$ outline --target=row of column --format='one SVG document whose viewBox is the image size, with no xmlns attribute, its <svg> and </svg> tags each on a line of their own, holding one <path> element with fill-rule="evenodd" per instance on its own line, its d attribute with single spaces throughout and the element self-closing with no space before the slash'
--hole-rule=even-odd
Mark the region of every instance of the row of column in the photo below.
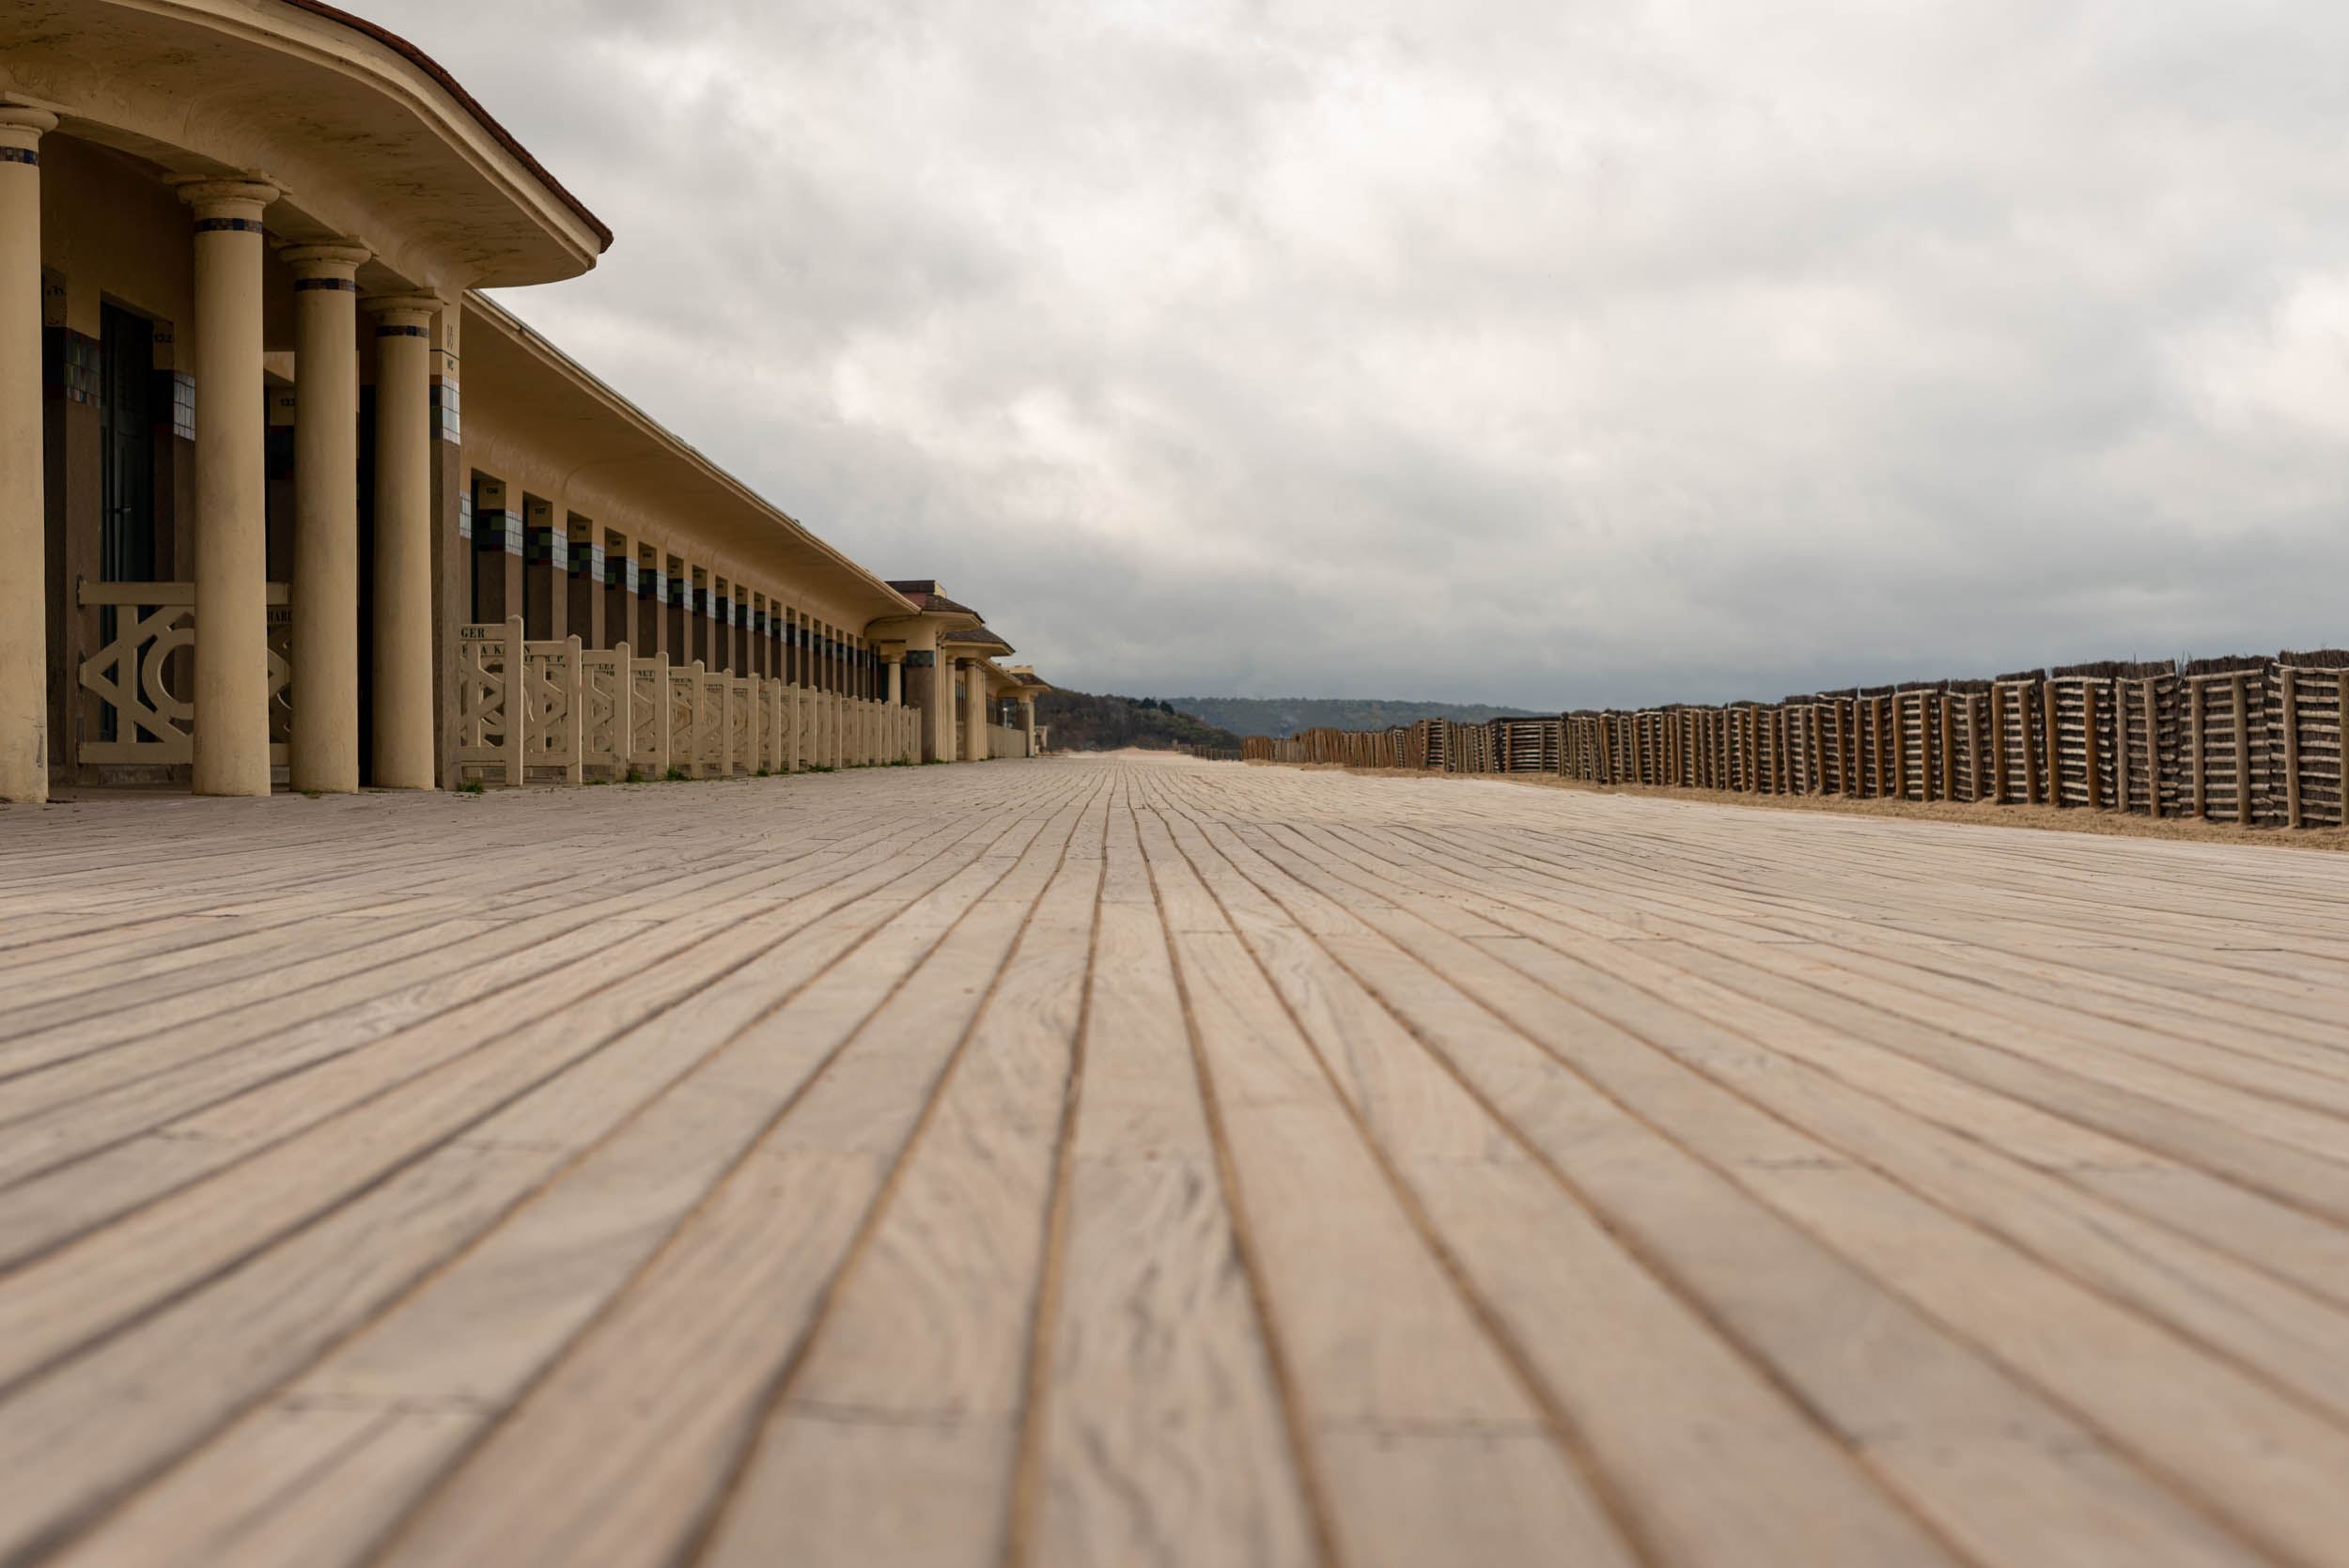
<svg viewBox="0 0 2349 1568">
<path fill-rule="evenodd" d="M 194 318 L 188 337 L 198 393 L 193 549 L 195 598 L 193 787 L 201 794 L 266 795 L 272 786 L 269 735 L 262 212 L 280 193 L 265 180 L 199 179 L 178 184 L 194 216 Z M 288 770 L 299 788 L 350 791 L 358 786 L 358 268 L 371 253 L 352 242 L 293 247 L 285 254 L 297 277 L 297 478 L 289 661 L 296 676 Z M 0 104 L 0 799 L 36 800 L 47 798 L 44 466 L 41 439 L 39 140 L 56 122 L 43 111 Z M 394 788 L 433 785 L 429 342 L 437 297 L 397 296 L 367 300 L 378 335 L 373 710 L 375 782 Z"/>
<path fill-rule="evenodd" d="M 474 571 L 485 558 L 502 560 L 506 569 L 496 604 L 476 608 L 477 618 L 497 621 L 519 612 L 534 640 L 578 635 L 586 646 L 611 648 L 625 641 L 641 656 L 664 651 L 677 663 L 701 659 L 708 668 L 788 679 L 799 685 L 858 699 L 902 701 L 903 685 L 891 655 L 785 605 L 781 596 L 726 580 L 652 541 L 569 514 L 560 499 L 525 498 L 526 507 L 516 510 L 506 482 L 482 474 L 474 483 L 487 504 L 474 515 Z M 577 582 L 587 582 L 588 619 L 580 625 L 571 596 Z M 573 525 L 589 531 L 584 541 L 568 536 Z M 655 558 L 650 567 L 636 559 L 640 551 Z"/>
<path fill-rule="evenodd" d="M 271 786 L 267 705 L 266 533 L 262 211 L 279 193 L 266 182 L 199 180 L 179 187 L 195 215 L 194 355 L 197 388 L 194 790 L 202 795 L 267 795 Z M 294 680 L 288 774 L 295 788 L 343 793 L 359 787 L 357 270 L 371 254 L 356 242 L 292 246 L 283 256 L 296 275 L 296 479 L 289 660 Z M 372 706 L 374 784 L 383 788 L 434 786 L 429 348 L 437 297 L 397 294 L 366 300 L 377 338 Z"/>
<path fill-rule="evenodd" d="M 0 105 L 0 800 L 36 801 L 47 799 L 44 462 L 41 422 L 39 140 L 56 123 L 53 115 L 25 107 Z"/>
<path fill-rule="evenodd" d="M 984 760 L 989 756 L 989 702 L 987 690 L 987 665 L 979 659 L 954 660 L 963 706 L 961 760 Z M 1034 754 L 1034 697 L 1024 694 L 1018 697 L 1020 732 L 1029 738 L 1028 752 Z M 948 750 L 942 743 L 938 751 L 944 756 Z"/>
<path fill-rule="evenodd" d="M 371 315 L 377 338 L 372 711 L 374 783 L 394 788 L 435 785 L 430 348 L 441 299 L 418 294 L 360 299 L 355 275 L 371 253 L 357 241 L 293 246 L 283 255 L 296 275 L 295 513 L 289 659 L 295 684 L 288 751 L 291 783 L 305 791 L 351 791 L 359 785 L 358 311 Z M 198 794 L 265 795 L 270 791 L 263 309 L 264 211 L 279 191 L 260 179 L 204 179 L 178 186 L 194 215 L 194 318 L 187 337 L 197 386 L 193 557 L 195 590 L 194 787 Z M 44 463 L 41 422 L 39 146 L 54 116 L 28 106 L 0 105 L 0 800 L 39 800 L 47 797 Z M 794 675 L 833 691 L 906 701 L 900 663 L 857 669 L 802 648 Z M 985 667 L 966 660 L 966 758 L 987 755 Z M 941 755 L 951 754 L 951 682 L 940 681 Z M 804 616 L 792 616 L 812 636 L 825 635 Z"/>
</svg>

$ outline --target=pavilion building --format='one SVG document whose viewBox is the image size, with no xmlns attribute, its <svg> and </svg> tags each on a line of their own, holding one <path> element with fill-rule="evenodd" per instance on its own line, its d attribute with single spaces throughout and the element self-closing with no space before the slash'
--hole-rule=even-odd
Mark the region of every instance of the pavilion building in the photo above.
<svg viewBox="0 0 2349 1568">
<path fill-rule="evenodd" d="M 992 732 L 1033 733 L 985 719 L 984 706 L 1025 689 L 995 660 L 1010 647 L 933 583 L 883 581 L 701 455 L 480 292 L 572 278 L 593 267 L 613 235 L 441 68 L 406 41 L 317 0 L 0 0 L 0 800 L 41 800 L 55 784 L 177 782 L 206 794 L 449 787 L 460 780 L 465 639 L 513 625 L 529 646 L 607 650 L 922 717 L 833 732 L 913 737 L 869 747 L 874 761 L 998 755 Z"/>
</svg>

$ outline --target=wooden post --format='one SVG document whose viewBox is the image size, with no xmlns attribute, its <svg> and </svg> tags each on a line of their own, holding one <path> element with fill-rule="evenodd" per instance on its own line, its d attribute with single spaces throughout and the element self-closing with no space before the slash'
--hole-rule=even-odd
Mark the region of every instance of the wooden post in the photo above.
<svg viewBox="0 0 2349 1568">
<path fill-rule="evenodd" d="M 2205 753 L 2203 728 L 2205 698 L 2202 681 L 2188 677 L 2188 703 L 2192 815 L 2197 820 L 2207 817 Z"/>
<path fill-rule="evenodd" d="M 2341 670 L 2336 674 L 2337 725 L 2339 767 L 2337 774 L 2341 786 L 2338 808 L 2338 824 L 2349 827 L 2349 670 Z"/>
<path fill-rule="evenodd" d="M 2081 688 L 2083 714 L 2085 786 L 2087 807 L 2092 810 L 2101 809 L 2102 801 L 2099 774 L 2099 761 L 2095 690 L 2092 682 L 2083 682 Z"/>
<path fill-rule="evenodd" d="M 2116 809 L 2124 815 L 2130 812 L 2131 774 L 2126 687 L 2116 677 L 2112 689 L 2115 733 L 2115 753 L 2114 757 Z"/>
<path fill-rule="evenodd" d="M 1872 769 L 1875 796 L 1880 800 L 1890 793 L 1889 785 L 1890 697 L 1868 698 L 1870 733 L 1873 745 L 1873 765 Z"/>
<path fill-rule="evenodd" d="M 583 763 L 586 724 L 585 688 L 583 642 L 576 634 L 566 638 L 568 644 L 564 684 L 568 741 L 563 759 L 567 784 L 574 787 L 583 784 Z"/>
<path fill-rule="evenodd" d="M 1954 730 L 1953 697 L 1945 691 L 1939 697 L 1937 707 L 1941 799 L 1952 801 L 1955 798 L 1955 767 L 1953 750 Z"/>
<path fill-rule="evenodd" d="M 1974 693 L 1968 693 L 1965 698 L 1969 773 L 1969 798 L 1977 803 L 1983 799 L 1983 775 L 1982 745 L 1982 725 Z"/>
<path fill-rule="evenodd" d="M 1905 706 L 1906 698 L 1896 692 L 1887 699 L 1890 717 L 1890 753 L 1893 791 L 1898 799 L 1908 799 L 1906 768 L 1907 757 Z"/>
<path fill-rule="evenodd" d="M 2041 740 L 2044 755 L 2046 804 L 2059 807 L 2064 803 L 2061 797 L 2059 709 L 2056 688 L 2052 678 L 2040 683 L 2042 719 Z"/>
<path fill-rule="evenodd" d="M 778 677 L 770 680 L 766 691 L 769 760 L 770 771 L 786 774 L 790 769 L 788 722 L 786 716 L 791 700 L 787 684 Z M 917 710 L 907 709 L 909 715 Z"/>
<path fill-rule="evenodd" d="M 2020 749 L 2024 759 L 2027 803 L 2036 805 L 2045 802 L 2042 787 L 2041 751 L 2032 735 L 2034 697 L 2040 695 L 2034 684 L 2026 683 L 2018 686 L 2016 692 Z M 2051 716 L 2045 709 L 2044 696 L 2038 704 L 2040 726 L 2043 732 L 2051 726 Z"/>
<path fill-rule="evenodd" d="M 1987 716 L 1992 746 L 1996 747 L 1992 756 L 1993 804 L 2005 804 L 2008 793 L 2008 773 L 2006 749 L 2004 745 L 2004 706 L 2002 691 L 1994 681 L 1987 694 Z"/>
<path fill-rule="evenodd" d="M 613 651 L 615 657 L 612 720 L 614 738 L 614 781 L 625 780 L 629 772 L 635 725 L 635 676 L 630 643 L 623 638 Z"/>
<path fill-rule="evenodd" d="M 1841 719 L 1841 743 L 1843 758 L 1840 782 L 1842 793 L 1856 800 L 1864 794 L 1860 779 L 1859 701 L 1856 694 L 1852 698 L 1839 700 L 1839 712 Z"/>
<path fill-rule="evenodd" d="M 1849 754 L 1852 739 L 1850 716 L 1846 700 L 1839 697 L 1830 699 L 1827 711 L 1834 726 L 1833 745 L 1835 753 L 1833 792 L 1847 798 L 1855 793 Z"/>
<path fill-rule="evenodd" d="M 656 712 L 653 724 L 655 747 L 653 778 L 664 779 L 675 767 L 675 706 L 672 698 L 673 671 L 664 649 L 656 656 L 657 664 Z"/>
<path fill-rule="evenodd" d="M 521 615 L 508 618 L 505 649 L 504 723 L 501 748 L 506 779 L 507 785 L 519 788 L 525 781 L 525 731 L 529 704 L 527 693 L 524 623 Z"/>
<path fill-rule="evenodd" d="M 2160 792 L 2162 776 L 2158 737 L 2157 688 L 2155 680 L 2149 678 L 2141 681 L 2141 693 L 2144 709 L 2147 737 L 2149 816 L 2156 820 L 2162 817 Z"/>
<path fill-rule="evenodd" d="M 2250 807 L 2250 749 L 2248 723 L 2248 714 L 2246 675 L 2237 671 L 2231 677 L 2235 734 L 2236 779 L 2236 826 L 2247 829 L 2252 825 Z"/>
<path fill-rule="evenodd" d="M 2289 665 L 2279 665 L 2279 672 L 2280 682 L 2280 706 L 2287 823 L 2291 829 L 2303 827 L 2296 704 L 2296 671 Z"/>
</svg>

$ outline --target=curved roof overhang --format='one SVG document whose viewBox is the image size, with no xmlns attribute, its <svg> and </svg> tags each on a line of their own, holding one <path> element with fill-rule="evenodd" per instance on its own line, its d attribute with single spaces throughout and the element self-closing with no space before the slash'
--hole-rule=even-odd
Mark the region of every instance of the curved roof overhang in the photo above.
<svg viewBox="0 0 2349 1568">
<path fill-rule="evenodd" d="M 941 651 L 949 651 L 967 658 L 989 660 L 1013 653 L 1017 650 L 999 635 L 981 626 L 941 636 L 939 644 Z"/>
<path fill-rule="evenodd" d="M 587 272 L 613 236 L 433 61 L 397 37 L 317 0 L 0 0 L 0 96 L 56 113 L 61 132 L 136 156 L 167 177 L 259 174 L 284 189 L 264 218 L 273 237 L 295 241 L 350 236 L 378 251 L 363 284 L 440 291 L 555 281 Z"/>
<path fill-rule="evenodd" d="M 574 487 L 573 505 L 592 513 L 579 499 L 599 494 L 642 519 L 684 515 L 692 518 L 693 540 L 723 558 L 731 570 L 760 570 L 819 597 L 863 635 L 864 623 L 910 618 L 915 609 L 909 600 L 662 427 L 496 303 L 469 295 L 462 345 L 463 396 L 468 413 L 467 455 L 475 464 L 495 471 L 500 465 L 497 435 L 474 433 L 473 410 L 494 408 L 503 419 L 527 418 L 509 436 L 535 459 L 563 466 Z"/>
<path fill-rule="evenodd" d="M 912 616 L 894 616 L 877 619 L 868 629 L 873 636 L 901 639 L 914 635 L 921 628 L 934 629 L 936 643 L 941 644 L 956 632 L 983 626 L 975 612 L 957 609 L 953 611 L 926 611 Z"/>
</svg>

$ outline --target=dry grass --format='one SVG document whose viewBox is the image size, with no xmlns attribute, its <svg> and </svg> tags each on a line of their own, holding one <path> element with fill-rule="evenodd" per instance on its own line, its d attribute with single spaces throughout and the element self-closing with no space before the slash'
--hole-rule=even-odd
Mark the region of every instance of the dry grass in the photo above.
<svg viewBox="0 0 2349 1568">
<path fill-rule="evenodd" d="M 1793 795 L 1758 795 L 1663 786 L 1604 784 L 1544 774 L 1458 774 L 1431 770 L 1347 767 L 1340 764 L 1251 762 L 1251 766 L 1284 767 L 1308 771 L 1336 771 L 1363 776 L 1435 782 L 1455 781 L 1498 782 L 1527 786 L 1684 800 L 1752 809 L 1780 810 L 1872 817 L 1966 823 L 2053 831 L 2207 843 L 2248 844 L 2333 852 L 2349 852 L 2349 828 L 2238 829 L 2230 825 L 2186 819 L 2159 819 L 2077 808 Z"/>
</svg>

